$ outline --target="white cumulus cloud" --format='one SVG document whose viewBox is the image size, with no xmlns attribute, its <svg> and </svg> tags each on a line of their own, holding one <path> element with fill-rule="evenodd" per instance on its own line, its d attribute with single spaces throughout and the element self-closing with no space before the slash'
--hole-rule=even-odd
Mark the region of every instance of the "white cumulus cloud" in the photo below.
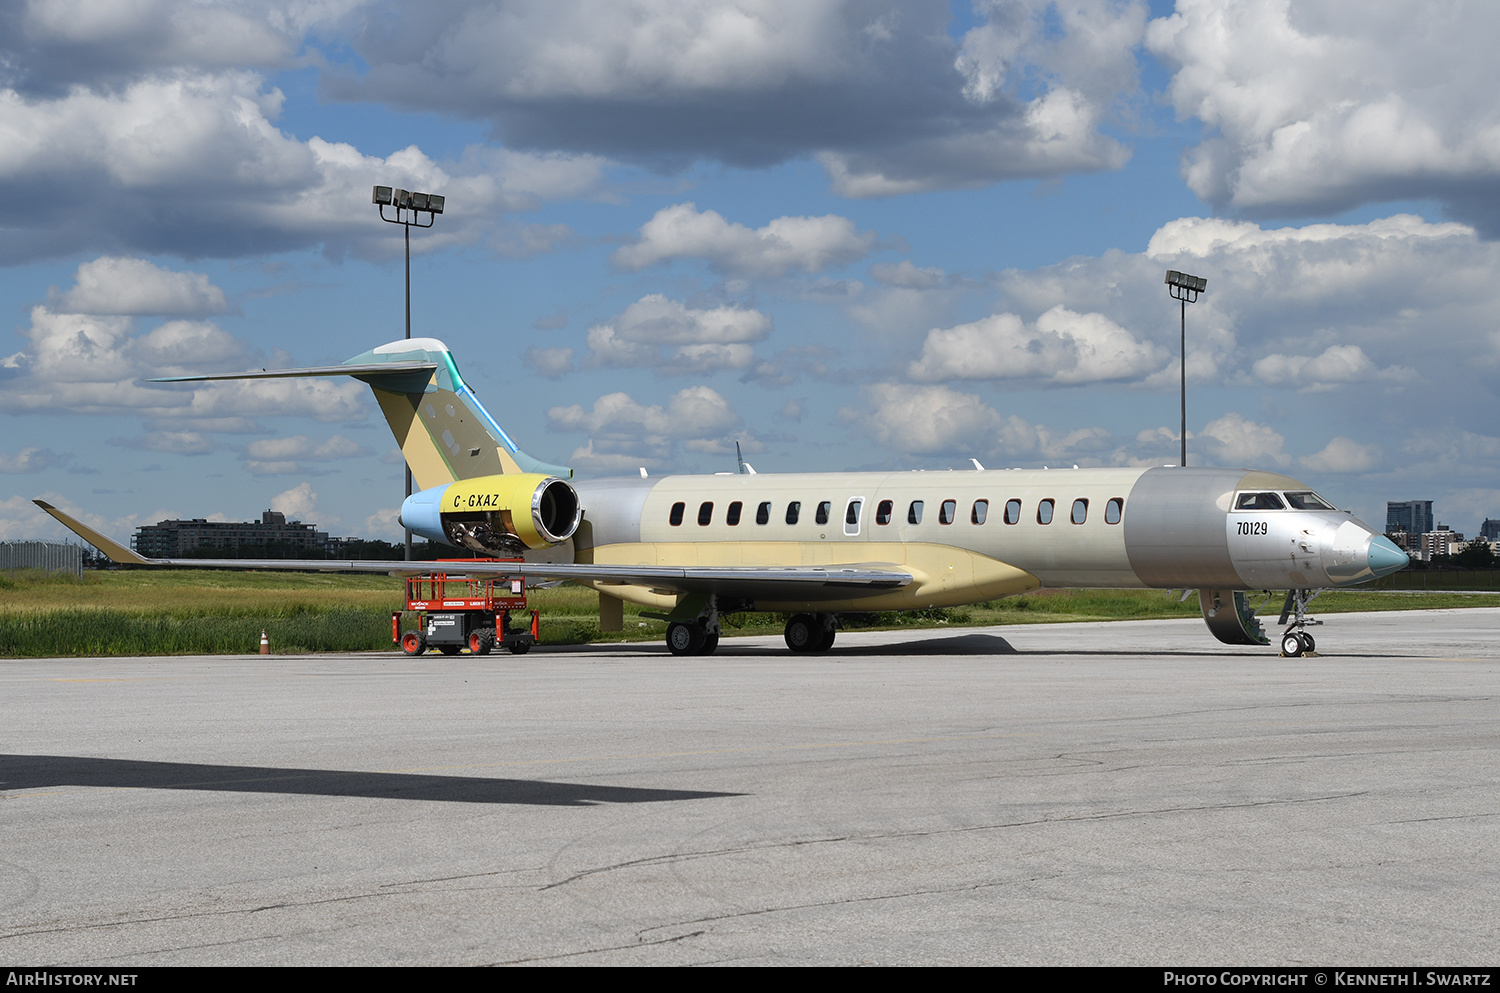
<svg viewBox="0 0 1500 993">
<path fill-rule="evenodd" d="M 1047 310 L 1030 326 L 1014 313 L 997 314 L 973 323 L 928 331 L 920 358 L 910 367 L 912 378 L 925 381 L 965 379 L 989 380 L 1033 378 L 1058 384 L 1075 384 L 1140 378 L 1161 368 L 1169 356 L 1152 343 L 1140 341 L 1126 329 L 1099 313 L 1080 314 L 1060 305 Z"/>
<path fill-rule="evenodd" d="M 195 316 L 223 313 L 229 308 L 223 291 L 201 273 L 171 271 L 139 258 L 106 256 L 80 265 L 75 276 L 75 286 L 56 301 L 58 309 L 73 313 L 131 315 Z"/>
<path fill-rule="evenodd" d="M 1338 0 L 1178 0 L 1174 14 L 1151 22 L 1146 33 L 1147 48 L 1175 70 L 1167 93 L 1179 116 L 1199 118 L 1211 134 L 1186 154 L 1182 173 L 1195 193 L 1216 205 L 1278 213 L 1331 213 L 1365 202 L 1431 198 L 1445 199 L 1454 213 L 1494 230 L 1500 213 L 1494 205 L 1500 186 L 1500 111 L 1492 97 L 1500 81 L 1500 66 L 1493 57 L 1493 40 L 1500 31 L 1500 8 L 1490 4 L 1363 3 L 1356 11 Z"/>
<path fill-rule="evenodd" d="M 653 367 L 664 375 L 710 372 L 721 369 L 745 369 L 754 361 L 753 343 L 767 338 L 773 324 L 768 316 L 756 310 L 729 306 L 707 309 L 692 308 L 659 294 L 650 294 L 634 303 L 613 320 L 588 329 L 589 364 L 612 368 Z M 531 361 L 539 364 L 552 357 L 539 350 L 532 354 Z"/>
<path fill-rule="evenodd" d="M 589 434 L 588 441 L 571 455 L 570 463 L 591 471 L 606 472 L 632 471 L 640 465 L 657 466 L 674 464 L 680 449 L 696 442 L 700 451 L 705 443 L 720 442 L 742 423 L 729 400 L 709 387 L 699 385 L 677 391 L 665 406 L 639 402 L 623 391 L 600 397 L 589 410 L 579 405 L 553 407 L 547 413 L 549 430 Z"/>
<path fill-rule="evenodd" d="M 737 276 L 781 276 L 793 270 L 815 273 L 852 262 L 866 256 L 877 241 L 873 232 L 858 232 L 850 219 L 834 215 L 818 217 L 778 217 L 757 230 L 729 221 L 714 210 L 701 211 L 691 202 L 662 208 L 641 229 L 639 242 L 619 248 L 611 258 L 617 266 L 632 271 L 675 258 L 703 258 L 718 271 Z"/>
<path fill-rule="evenodd" d="M 1415 372 L 1409 368 L 1393 366 L 1380 370 L 1359 345 L 1332 345 L 1316 356 L 1272 354 L 1256 361 L 1253 366 L 1254 375 L 1266 384 L 1315 388 L 1379 380 L 1402 381 L 1414 378 Z"/>
<path fill-rule="evenodd" d="M 1367 472 L 1380 466 L 1384 455 L 1379 447 L 1373 444 L 1362 444 L 1344 436 L 1335 436 L 1320 452 L 1298 459 L 1298 465 L 1311 471 L 1342 474 Z"/>
<path fill-rule="evenodd" d="M 1291 459 L 1284 451 L 1285 438 L 1270 426 L 1252 421 L 1237 413 L 1231 412 L 1207 424 L 1194 441 L 1194 446 L 1204 448 L 1216 464 L 1243 467 L 1287 466 Z"/>
</svg>

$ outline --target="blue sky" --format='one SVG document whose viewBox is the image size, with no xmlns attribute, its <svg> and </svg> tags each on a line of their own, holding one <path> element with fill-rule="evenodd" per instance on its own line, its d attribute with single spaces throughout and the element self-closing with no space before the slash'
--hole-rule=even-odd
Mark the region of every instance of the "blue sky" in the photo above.
<svg viewBox="0 0 1500 993">
<path fill-rule="evenodd" d="M 413 238 L 413 333 L 446 340 L 484 403 L 532 455 L 593 475 L 729 470 L 737 440 L 759 471 L 920 467 L 1164 464 L 1177 461 L 1178 314 L 1161 281 L 1168 268 L 1207 276 L 1209 293 L 1188 312 L 1189 462 L 1282 469 L 1379 526 L 1386 500 L 1433 499 L 1437 518 L 1469 534 L 1500 509 L 1496 247 L 1500 130 L 1491 53 L 1500 12 L 1453 3 L 1370 3 L 1355 24 L 1333 0 L 865 2 L 402 3 L 359 0 L 25 0 L 0 11 L 0 166 L 11 207 L 0 219 L 0 306 L 11 333 L 0 351 L 0 538 L 58 535 L 29 502 L 41 496 L 118 535 L 166 516 L 248 519 L 270 506 L 338 533 L 393 539 L 402 478 L 390 436 L 364 386 L 340 381 L 163 388 L 141 382 L 153 375 L 334 363 L 402 335 L 401 229 L 379 222 L 368 191 L 376 183 L 447 194 L 448 212 Z"/>
</svg>

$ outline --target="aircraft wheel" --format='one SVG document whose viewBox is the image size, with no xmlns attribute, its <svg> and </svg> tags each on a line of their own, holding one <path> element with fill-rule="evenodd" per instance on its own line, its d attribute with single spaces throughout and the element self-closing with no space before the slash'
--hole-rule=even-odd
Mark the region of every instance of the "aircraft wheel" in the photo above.
<svg viewBox="0 0 1500 993">
<path fill-rule="evenodd" d="M 438 650 L 445 656 L 451 656 L 459 654 L 462 646 L 456 645 L 445 645 L 447 644 L 438 646 Z"/>
<path fill-rule="evenodd" d="M 704 640 L 698 654 L 703 655 L 710 655 L 714 653 L 718 646 L 720 638 L 720 634 L 717 632 L 710 634 L 705 634 Z"/>
<path fill-rule="evenodd" d="M 829 626 L 821 632 L 821 637 L 815 651 L 820 652 L 825 652 L 831 649 L 836 637 L 836 628 Z"/>
<path fill-rule="evenodd" d="M 666 640 L 669 651 L 675 656 L 687 656 L 699 654 L 705 643 L 706 632 L 700 625 L 674 622 L 667 629 Z"/>
<path fill-rule="evenodd" d="M 1304 644 L 1304 653 L 1313 653 L 1316 648 L 1316 644 L 1314 638 L 1311 633 L 1303 632 L 1302 637 Z"/>
<path fill-rule="evenodd" d="M 471 632 L 468 641 L 468 647 L 473 655 L 488 655 L 493 648 L 494 640 L 494 635 L 492 631 L 482 629 Z"/>
<path fill-rule="evenodd" d="M 1286 657 L 1301 657 L 1304 653 L 1304 644 L 1301 636 L 1294 632 L 1288 632 L 1283 635 L 1281 642 L 1281 654 Z"/>
<path fill-rule="evenodd" d="M 811 615 L 799 614 L 793 616 L 786 624 L 784 638 L 788 647 L 795 653 L 806 653 L 818 650 L 822 636 L 821 624 Z"/>
<path fill-rule="evenodd" d="M 426 648 L 425 639 L 421 632 L 416 630 L 406 631 L 402 636 L 400 644 L 403 652 L 408 656 L 418 656 L 424 653 Z"/>
<path fill-rule="evenodd" d="M 519 655 L 527 653 L 531 646 L 531 642 L 514 642 L 509 646 L 509 650 L 514 654 Z"/>
</svg>

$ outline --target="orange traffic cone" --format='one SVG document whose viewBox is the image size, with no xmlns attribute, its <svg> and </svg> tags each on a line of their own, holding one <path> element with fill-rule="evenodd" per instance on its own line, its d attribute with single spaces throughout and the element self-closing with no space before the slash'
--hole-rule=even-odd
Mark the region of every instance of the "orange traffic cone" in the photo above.
<svg viewBox="0 0 1500 993">
<path fill-rule="evenodd" d="M 270 648 L 266 632 L 263 628 L 260 641 L 260 655 L 270 655 Z"/>
</svg>

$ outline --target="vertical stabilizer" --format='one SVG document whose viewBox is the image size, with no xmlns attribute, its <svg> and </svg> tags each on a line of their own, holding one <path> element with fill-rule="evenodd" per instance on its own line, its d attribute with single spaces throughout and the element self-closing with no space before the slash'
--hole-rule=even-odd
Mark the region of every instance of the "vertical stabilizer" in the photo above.
<svg viewBox="0 0 1500 993">
<path fill-rule="evenodd" d="M 462 378 L 450 350 L 441 341 L 430 338 L 416 338 L 388 343 L 346 361 L 344 365 L 361 369 L 348 373 L 370 386 L 420 489 L 464 479 L 506 473 L 537 473 L 572 478 L 571 468 L 541 462 L 523 452 L 489 413 Z M 413 363 L 433 363 L 432 371 L 407 371 Z M 391 372 L 369 371 L 385 363 L 403 367 Z"/>
</svg>

